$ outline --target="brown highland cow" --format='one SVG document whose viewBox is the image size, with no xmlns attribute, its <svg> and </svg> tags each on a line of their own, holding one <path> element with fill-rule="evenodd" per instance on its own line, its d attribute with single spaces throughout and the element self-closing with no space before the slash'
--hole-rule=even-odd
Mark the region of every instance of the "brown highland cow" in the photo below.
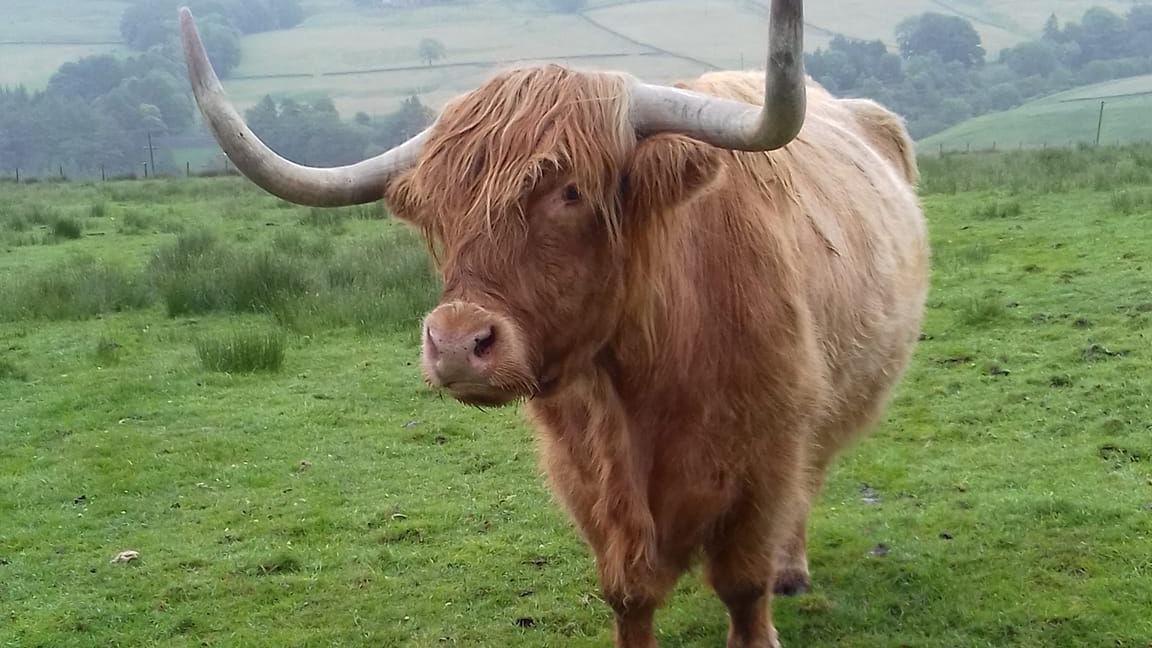
<svg viewBox="0 0 1152 648">
<path fill-rule="evenodd" d="M 693 559 L 703 560 L 711 584 L 730 612 L 729 646 L 777 647 L 770 598 L 809 587 L 805 524 L 831 459 L 877 420 L 917 341 L 929 275 L 925 222 L 913 188 L 918 178 L 912 144 L 899 118 L 869 100 L 837 100 L 803 75 L 801 0 L 773 0 L 767 72 L 709 74 L 673 88 L 645 84 L 625 74 L 577 71 L 550 65 L 512 69 L 450 103 L 430 129 L 397 148 L 357 165 L 332 169 L 305 168 L 279 157 L 254 136 L 224 96 L 187 11 L 181 16 L 192 84 L 204 116 L 236 167 L 271 194 L 305 205 L 334 206 L 385 200 L 394 214 L 423 232 L 443 281 L 442 301 L 423 323 L 423 366 L 428 382 L 466 403 L 494 406 L 524 400 L 552 487 L 594 552 L 604 596 L 615 612 L 617 645 L 630 648 L 655 646 L 653 614 Z"/>
</svg>

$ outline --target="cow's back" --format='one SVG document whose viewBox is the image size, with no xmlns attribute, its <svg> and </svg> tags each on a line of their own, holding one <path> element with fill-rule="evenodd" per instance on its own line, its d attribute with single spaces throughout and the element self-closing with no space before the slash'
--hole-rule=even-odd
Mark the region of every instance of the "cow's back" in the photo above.
<svg viewBox="0 0 1152 648">
<path fill-rule="evenodd" d="M 914 188 L 918 177 L 913 145 L 899 117 L 869 100 L 838 100 L 814 83 L 809 84 L 807 121 L 798 138 L 786 148 L 772 153 L 732 153 L 732 189 L 744 197 L 744 218 L 766 220 L 768 236 L 778 239 L 763 249 L 790 257 L 777 266 L 795 272 L 796 299 L 812 326 L 829 389 L 824 428 L 830 434 L 853 434 L 878 413 L 889 388 L 899 379 L 918 338 L 929 274 L 926 226 Z M 763 75 L 755 73 L 713 73 L 685 86 L 704 92 L 759 103 L 763 93 Z"/>
</svg>

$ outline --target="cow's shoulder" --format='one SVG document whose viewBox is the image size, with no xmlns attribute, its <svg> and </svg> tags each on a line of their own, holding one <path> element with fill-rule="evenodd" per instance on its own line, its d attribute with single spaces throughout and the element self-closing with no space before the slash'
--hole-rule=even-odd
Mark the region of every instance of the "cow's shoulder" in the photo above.
<svg viewBox="0 0 1152 648">
<path fill-rule="evenodd" d="M 873 101 L 865 99 L 842 99 L 839 103 L 853 113 L 865 139 L 898 168 L 910 183 L 915 184 L 920 180 L 914 144 L 901 117 Z"/>
</svg>

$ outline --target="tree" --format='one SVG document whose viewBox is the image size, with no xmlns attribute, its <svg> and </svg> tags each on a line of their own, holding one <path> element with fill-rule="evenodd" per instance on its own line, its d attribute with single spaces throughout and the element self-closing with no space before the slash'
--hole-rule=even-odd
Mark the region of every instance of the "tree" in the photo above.
<svg viewBox="0 0 1152 648">
<path fill-rule="evenodd" d="M 419 98 L 415 96 L 411 96 L 403 101 L 398 111 L 390 114 L 381 119 L 377 127 L 378 133 L 374 142 L 382 150 L 387 150 L 399 145 L 416 135 L 432 123 L 435 116 L 432 110 L 423 105 Z"/>
<path fill-rule="evenodd" d="M 1045 24 L 1043 32 L 1043 39 L 1048 41 L 1059 42 L 1062 40 L 1062 34 L 1057 16 L 1054 13 L 1050 15 Z"/>
<path fill-rule="evenodd" d="M 900 23 L 897 28 L 897 40 L 902 54 L 907 58 L 919 55 L 937 54 L 944 63 L 959 62 L 968 68 L 984 63 L 985 51 L 981 43 L 981 38 L 970 22 L 960 16 L 950 16 L 929 12 L 909 18 Z"/>
<path fill-rule="evenodd" d="M 1005 63 L 1019 76 L 1049 76 L 1059 67 L 1059 46 L 1048 40 L 1041 40 L 1022 43 L 1016 47 L 1002 51 L 1000 60 Z"/>
<path fill-rule="evenodd" d="M 115 88 L 124 79 L 124 67 L 118 59 L 109 55 L 87 56 L 77 61 L 63 64 L 49 81 L 49 88 L 52 92 L 69 95 L 91 100 L 105 94 Z"/>
<path fill-rule="evenodd" d="M 1127 24 L 1123 18 L 1111 11 L 1101 7 L 1094 7 L 1085 12 L 1080 25 L 1080 36 L 1078 40 L 1082 49 L 1084 61 L 1118 58 L 1125 55 L 1128 42 L 1127 33 Z"/>
<path fill-rule="evenodd" d="M 418 44 L 418 51 L 419 57 L 429 65 L 446 57 L 446 48 L 442 42 L 433 38 L 425 38 Z"/>
<path fill-rule="evenodd" d="M 1128 45 L 1129 55 L 1143 57 L 1152 57 L 1152 4 L 1145 4 L 1132 7 L 1126 15 L 1127 28 L 1129 33 Z"/>
</svg>

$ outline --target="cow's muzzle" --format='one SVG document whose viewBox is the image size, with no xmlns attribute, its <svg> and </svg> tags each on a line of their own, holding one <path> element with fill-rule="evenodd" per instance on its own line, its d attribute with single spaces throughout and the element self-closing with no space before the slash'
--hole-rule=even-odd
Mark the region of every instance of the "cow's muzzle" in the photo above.
<svg viewBox="0 0 1152 648">
<path fill-rule="evenodd" d="M 457 399 L 468 404 L 498 406 L 529 395 L 534 391 L 533 381 L 524 377 L 530 375 L 522 336 L 514 323 L 502 316 L 475 305 L 464 302 L 451 302 L 440 306 L 429 314 L 424 323 L 423 344 L 423 370 L 430 385 L 447 391 Z"/>
</svg>

